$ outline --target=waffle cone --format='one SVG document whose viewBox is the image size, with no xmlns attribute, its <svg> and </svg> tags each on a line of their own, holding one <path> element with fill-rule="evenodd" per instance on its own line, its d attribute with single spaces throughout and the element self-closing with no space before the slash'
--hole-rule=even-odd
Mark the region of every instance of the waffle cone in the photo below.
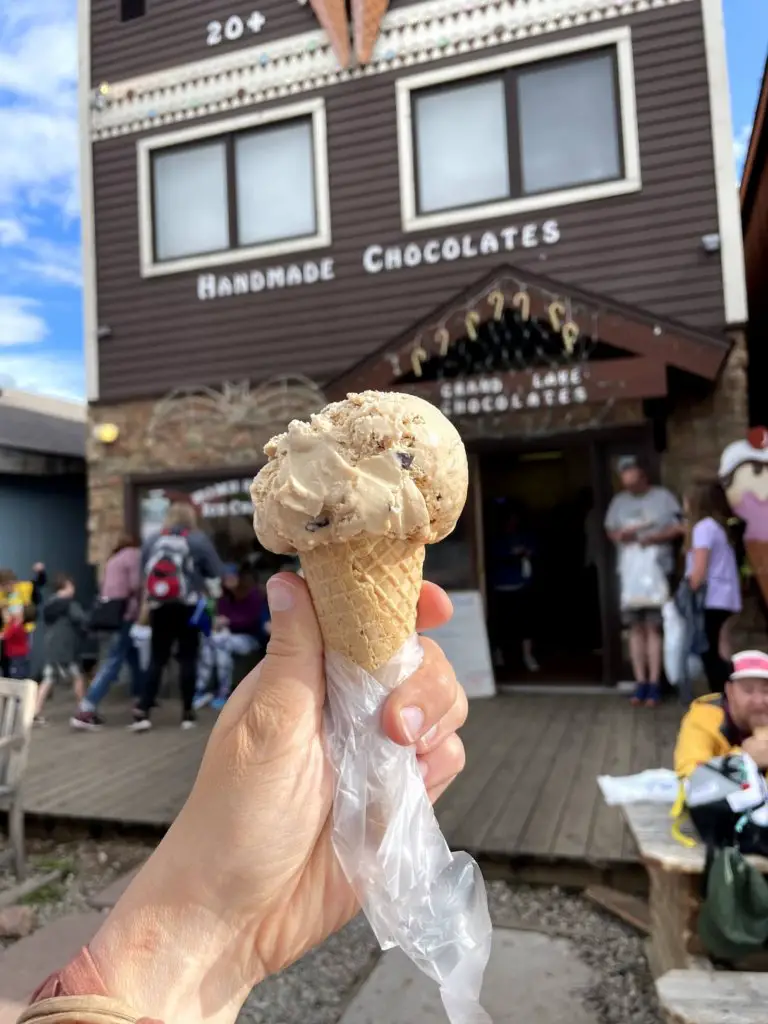
<svg viewBox="0 0 768 1024">
<path fill-rule="evenodd" d="M 352 0 L 352 16 L 354 28 L 354 35 L 355 53 L 359 64 L 365 64 L 370 61 L 381 27 L 381 23 L 389 4 L 389 0 Z"/>
<path fill-rule="evenodd" d="M 362 537 L 347 543 L 325 545 L 301 554 L 301 564 L 319 621 L 326 650 L 339 653 L 371 674 L 391 659 L 415 629 L 425 550 L 423 545 L 385 538 Z"/>
<path fill-rule="evenodd" d="M 312 8 L 321 26 L 327 33 L 333 50 L 341 67 L 346 68 L 350 61 L 350 35 L 345 0 L 309 0 Z"/>
<path fill-rule="evenodd" d="M 754 575 L 764 599 L 768 605 L 768 541 L 754 540 L 746 540 L 745 548 L 750 567 Z"/>
</svg>

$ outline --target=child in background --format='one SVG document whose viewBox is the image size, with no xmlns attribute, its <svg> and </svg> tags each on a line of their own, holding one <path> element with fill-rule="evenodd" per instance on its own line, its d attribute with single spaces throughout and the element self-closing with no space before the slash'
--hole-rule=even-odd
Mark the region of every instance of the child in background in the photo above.
<svg viewBox="0 0 768 1024">
<path fill-rule="evenodd" d="M 16 679 L 24 679 L 29 677 L 30 671 L 30 635 L 24 620 L 24 606 L 19 604 L 9 605 L 4 614 L 5 623 L 2 635 L 3 649 L 9 677 Z"/>
<path fill-rule="evenodd" d="M 46 600 L 43 606 L 44 640 L 44 658 L 43 681 L 39 689 L 35 720 L 36 724 L 45 724 L 41 712 L 56 681 L 71 681 L 77 701 L 83 698 L 85 688 L 81 670 L 78 662 L 86 629 L 86 616 L 81 606 L 75 599 L 75 583 L 67 574 L 58 574 L 54 581 L 55 593 Z"/>
</svg>

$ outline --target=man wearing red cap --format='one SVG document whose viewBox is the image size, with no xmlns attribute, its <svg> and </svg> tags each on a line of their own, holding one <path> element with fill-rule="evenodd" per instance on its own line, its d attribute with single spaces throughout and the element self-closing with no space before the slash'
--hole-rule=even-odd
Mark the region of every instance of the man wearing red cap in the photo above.
<svg viewBox="0 0 768 1024">
<path fill-rule="evenodd" d="M 733 657 L 733 668 L 723 694 L 711 694 L 694 701 L 682 722 L 675 751 L 675 769 L 682 778 L 690 775 L 697 766 L 717 756 L 723 756 L 741 750 L 750 755 L 764 772 L 768 772 L 768 655 L 759 651 L 743 651 Z"/>
</svg>

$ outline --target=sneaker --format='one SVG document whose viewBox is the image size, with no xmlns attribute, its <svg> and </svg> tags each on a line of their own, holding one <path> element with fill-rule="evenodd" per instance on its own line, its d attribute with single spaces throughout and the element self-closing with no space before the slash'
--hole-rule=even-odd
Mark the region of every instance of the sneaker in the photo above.
<svg viewBox="0 0 768 1024">
<path fill-rule="evenodd" d="M 95 712 L 81 711 L 74 716 L 70 718 L 69 723 L 72 729 L 83 731 L 97 731 L 105 724 L 105 720 Z"/>
<path fill-rule="evenodd" d="M 213 694 L 207 692 L 196 696 L 193 702 L 193 708 L 197 711 L 209 705 L 214 701 Z"/>
<path fill-rule="evenodd" d="M 630 699 L 630 703 L 634 706 L 639 706 L 645 703 L 648 699 L 649 683 L 638 683 L 632 696 Z"/>
<path fill-rule="evenodd" d="M 655 708 L 659 706 L 661 702 L 661 692 L 659 684 L 649 684 L 647 690 L 645 702 L 645 706 L 649 708 Z"/>
<path fill-rule="evenodd" d="M 211 706 L 213 710 L 219 711 L 223 709 L 227 701 L 227 698 L 217 697 L 211 701 Z"/>
<path fill-rule="evenodd" d="M 198 724 L 196 720 L 191 718 L 185 718 L 181 723 L 180 727 L 182 731 L 186 731 L 196 729 Z"/>
<path fill-rule="evenodd" d="M 140 732 L 149 731 L 152 727 L 152 723 L 148 718 L 144 717 L 145 718 L 137 718 L 134 722 L 127 726 L 128 731 L 139 733 Z"/>
<path fill-rule="evenodd" d="M 44 716 L 39 715 L 34 717 L 33 722 L 33 726 L 46 726 L 48 723 Z"/>
</svg>

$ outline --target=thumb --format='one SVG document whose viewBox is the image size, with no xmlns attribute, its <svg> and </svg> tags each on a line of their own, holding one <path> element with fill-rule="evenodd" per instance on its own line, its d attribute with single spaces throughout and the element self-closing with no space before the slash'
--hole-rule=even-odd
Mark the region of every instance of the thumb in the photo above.
<svg viewBox="0 0 768 1024">
<path fill-rule="evenodd" d="M 271 620 L 271 634 L 259 679 L 259 691 L 266 696 L 270 692 L 288 702 L 305 697 L 308 693 L 321 706 L 325 697 L 322 636 L 306 583 L 299 576 L 288 573 L 279 573 L 271 578 L 266 586 Z"/>
</svg>

